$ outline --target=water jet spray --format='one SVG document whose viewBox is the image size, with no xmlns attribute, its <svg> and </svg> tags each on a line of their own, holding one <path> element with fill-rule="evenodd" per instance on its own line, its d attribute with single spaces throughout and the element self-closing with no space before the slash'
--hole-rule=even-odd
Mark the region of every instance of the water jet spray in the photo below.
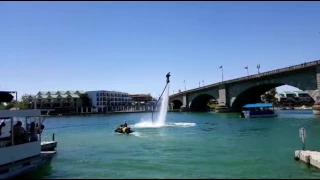
<svg viewBox="0 0 320 180">
<path fill-rule="evenodd" d="M 154 122 L 153 119 L 154 109 L 156 108 L 159 101 L 163 95 L 167 87 L 170 82 L 170 79 L 169 79 L 171 75 L 170 76 L 170 71 L 169 74 L 168 72 L 166 76 L 167 80 L 166 78 L 166 84 L 161 95 L 160 96 L 155 105 L 153 105 L 152 112 L 152 124 Z"/>
</svg>

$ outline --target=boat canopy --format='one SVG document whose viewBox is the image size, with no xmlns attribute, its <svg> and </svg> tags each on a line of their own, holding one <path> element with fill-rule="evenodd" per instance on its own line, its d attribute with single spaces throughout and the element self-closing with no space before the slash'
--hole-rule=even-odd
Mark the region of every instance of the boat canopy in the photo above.
<svg viewBox="0 0 320 180">
<path fill-rule="evenodd" d="M 242 107 L 245 108 L 252 108 L 267 107 L 273 107 L 273 104 L 271 103 L 258 103 L 254 104 L 247 104 L 244 106 Z"/>
<path fill-rule="evenodd" d="M 7 103 L 12 102 L 12 101 L 14 97 L 11 93 L 15 93 L 16 92 L 4 91 L 0 91 L 0 103 L 4 103 L 3 102 Z"/>
</svg>

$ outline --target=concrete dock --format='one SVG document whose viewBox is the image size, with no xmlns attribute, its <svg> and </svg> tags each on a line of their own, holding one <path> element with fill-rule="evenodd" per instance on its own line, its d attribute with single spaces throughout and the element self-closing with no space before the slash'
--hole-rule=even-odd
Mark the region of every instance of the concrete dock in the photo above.
<svg viewBox="0 0 320 180">
<path fill-rule="evenodd" d="M 312 151 L 306 150 L 305 151 L 301 150 L 297 150 L 296 152 L 295 150 L 295 159 L 298 160 L 302 161 L 309 165 L 311 165 L 320 169 L 320 152 L 316 151 Z"/>
</svg>

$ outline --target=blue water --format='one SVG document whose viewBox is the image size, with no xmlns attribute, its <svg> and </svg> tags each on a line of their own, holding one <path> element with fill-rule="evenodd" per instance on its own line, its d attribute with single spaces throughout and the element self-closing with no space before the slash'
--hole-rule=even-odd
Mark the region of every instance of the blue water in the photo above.
<svg viewBox="0 0 320 180">
<path fill-rule="evenodd" d="M 193 113 L 167 113 L 166 127 L 154 128 L 145 128 L 137 125 L 141 120 L 151 118 L 151 113 L 143 113 L 63 117 L 50 117 L 45 122 L 45 136 L 51 140 L 51 134 L 55 133 L 58 144 L 57 153 L 49 166 L 26 177 L 47 178 L 320 178 L 320 170 L 307 166 L 301 162 L 294 161 L 294 151 L 303 148 L 299 135 L 299 128 L 304 127 L 307 131 L 306 148 L 312 150 L 320 150 L 320 144 L 318 138 L 320 134 L 320 117 L 313 116 L 311 110 L 288 110 L 286 111 L 278 111 L 280 117 L 274 118 L 244 119 L 237 114 Z M 131 135 L 126 135 L 114 133 L 114 129 L 125 120 L 136 132 Z"/>
</svg>

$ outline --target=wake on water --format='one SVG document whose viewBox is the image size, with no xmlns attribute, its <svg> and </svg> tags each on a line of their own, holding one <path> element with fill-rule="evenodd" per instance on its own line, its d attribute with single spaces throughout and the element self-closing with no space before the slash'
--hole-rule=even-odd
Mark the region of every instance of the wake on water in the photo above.
<svg viewBox="0 0 320 180">
<path fill-rule="evenodd" d="M 169 94 L 169 88 L 167 88 L 163 95 L 160 106 L 160 111 L 157 115 L 155 120 L 153 123 L 151 118 L 146 119 L 142 119 L 141 122 L 138 123 L 132 126 L 132 127 L 137 128 L 152 128 L 171 127 L 189 127 L 194 126 L 197 124 L 195 123 L 185 123 L 181 122 L 173 123 L 166 123 L 166 117 L 168 108 Z"/>
</svg>

